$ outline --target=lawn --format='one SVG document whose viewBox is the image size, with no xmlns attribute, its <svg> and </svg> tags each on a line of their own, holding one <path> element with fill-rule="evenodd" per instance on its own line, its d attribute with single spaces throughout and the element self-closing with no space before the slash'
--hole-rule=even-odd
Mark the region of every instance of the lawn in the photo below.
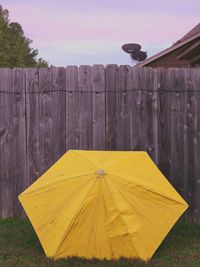
<svg viewBox="0 0 200 267">
<path fill-rule="evenodd" d="M 122 259 L 118 261 L 100 261 L 95 259 L 90 261 L 78 258 L 69 258 L 65 260 L 54 261 L 46 258 L 36 236 L 32 227 L 28 221 L 24 219 L 8 219 L 4 220 L 0 220 L 0 267 L 44 267 L 48 266 L 55 267 L 129 267 L 133 266 L 138 267 L 146 266 L 145 267 L 153 266 L 166 267 L 168 266 L 173 267 L 200 267 L 200 225 L 189 223 L 178 222 L 173 228 L 155 254 L 150 262 L 146 264 L 142 262 L 138 262 L 130 260 Z"/>
</svg>

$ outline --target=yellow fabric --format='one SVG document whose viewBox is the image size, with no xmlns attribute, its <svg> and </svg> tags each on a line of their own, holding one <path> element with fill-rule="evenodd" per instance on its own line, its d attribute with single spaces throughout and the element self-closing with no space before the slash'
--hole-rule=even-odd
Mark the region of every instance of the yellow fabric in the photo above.
<svg viewBox="0 0 200 267">
<path fill-rule="evenodd" d="M 188 206 L 155 165 L 146 152 L 91 151 L 70 150 L 59 159 L 51 168 L 18 197 L 21 202 L 37 234 L 47 256 L 57 259 L 69 256 L 76 256 L 90 258 L 100 258 L 115 259 L 120 257 L 139 258 L 145 261 L 149 260 L 171 228 Z"/>
</svg>

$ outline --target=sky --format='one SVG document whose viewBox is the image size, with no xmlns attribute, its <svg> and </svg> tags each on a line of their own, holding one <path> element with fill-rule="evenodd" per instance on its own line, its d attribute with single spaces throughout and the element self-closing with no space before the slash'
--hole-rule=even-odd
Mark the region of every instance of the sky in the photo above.
<svg viewBox="0 0 200 267">
<path fill-rule="evenodd" d="M 140 43 L 143 51 L 147 51 L 148 57 L 153 55 L 170 46 L 179 39 L 198 23 L 200 22 L 200 1 L 198 0 L 135 0 L 0 0 L 0 4 L 5 8 L 9 10 L 10 16 L 10 21 L 20 23 L 24 31 L 25 35 L 33 41 L 31 46 L 39 51 L 39 57 L 42 57 L 54 66 L 106 64 L 131 65 L 133 64 L 128 54 L 122 51 L 121 46 L 126 43 Z"/>
</svg>

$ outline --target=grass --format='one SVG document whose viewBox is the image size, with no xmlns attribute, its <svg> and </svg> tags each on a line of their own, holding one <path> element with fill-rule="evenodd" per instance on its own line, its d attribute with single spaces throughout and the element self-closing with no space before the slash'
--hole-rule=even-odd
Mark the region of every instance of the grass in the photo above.
<svg viewBox="0 0 200 267">
<path fill-rule="evenodd" d="M 153 267 L 151 266 L 160 267 L 200 267 L 200 225 L 189 223 L 178 222 L 173 228 L 162 244 L 154 255 L 152 259 L 147 263 L 124 259 L 121 259 L 117 261 L 109 261 L 105 260 L 101 261 L 95 259 L 93 260 L 87 260 L 80 258 L 69 258 L 64 260 L 54 261 L 47 258 L 45 256 L 33 229 L 28 220 L 22 219 L 7 219 L 3 220 L 0 220 L 0 266 L 3 267 L 60 267 L 130 267 Z"/>
</svg>

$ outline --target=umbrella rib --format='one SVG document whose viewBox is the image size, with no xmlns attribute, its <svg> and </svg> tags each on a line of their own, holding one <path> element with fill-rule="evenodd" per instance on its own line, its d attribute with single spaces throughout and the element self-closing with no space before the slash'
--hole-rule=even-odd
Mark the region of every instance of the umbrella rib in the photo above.
<svg viewBox="0 0 200 267">
<path fill-rule="evenodd" d="M 115 199 L 111 190 L 106 180 L 107 179 L 103 179 L 105 180 L 105 183 L 109 192 L 110 192 L 110 194 L 113 200 L 113 202 L 115 206 L 119 213 L 119 217 L 120 217 L 122 222 L 125 226 L 125 227 L 127 230 L 128 233 L 128 230 L 125 222 L 124 221 L 122 216 L 120 216 L 121 212 L 117 204 L 116 203 Z M 133 242 L 131 242 L 134 247 L 136 252 L 137 252 L 139 258 L 139 254 L 140 255 L 138 251 L 134 245 Z"/>
<path fill-rule="evenodd" d="M 144 189 L 150 191 L 155 194 L 166 198 L 170 200 L 180 204 L 183 205 L 185 204 L 182 202 L 180 202 L 172 198 L 171 198 L 168 196 L 164 194 L 162 194 L 156 191 L 152 188 L 150 187 L 148 188 L 142 185 L 135 185 L 135 187 L 139 187 Z M 123 178 L 118 175 L 113 174 L 109 172 L 109 176 L 110 175 L 115 178 L 115 177 L 119 179 L 124 180 L 129 182 L 127 179 Z M 177 194 L 179 193 L 177 192 L 176 192 Z"/>
<path fill-rule="evenodd" d="M 44 185 L 38 188 L 36 188 L 31 191 L 27 193 L 26 192 L 25 190 L 20 196 L 26 196 L 36 192 L 41 189 L 43 189 L 51 185 L 58 184 L 64 181 L 66 181 L 66 182 L 73 179 L 80 178 L 84 177 L 85 176 L 94 174 L 96 172 L 91 172 L 89 173 L 88 173 L 80 175 L 71 176 L 71 177 L 67 179 L 65 178 L 58 180 L 60 181 L 56 181 L 48 183 L 47 183 Z"/>
<path fill-rule="evenodd" d="M 94 186 L 95 184 L 98 180 L 98 179 L 97 177 L 85 195 L 82 202 L 81 203 L 81 204 L 77 210 L 77 211 L 74 216 L 71 220 L 71 221 L 67 229 L 58 245 L 56 249 L 55 248 L 55 253 L 54 257 L 56 257 L 56 255 L 59 249 L 63 243 L 69 233 L 71 229 L 74 224 L 75 220 L 75 218 L 77 218 L 81 211 L 83 207 L 83 204 L 88 195 Z"/>
</svg>

